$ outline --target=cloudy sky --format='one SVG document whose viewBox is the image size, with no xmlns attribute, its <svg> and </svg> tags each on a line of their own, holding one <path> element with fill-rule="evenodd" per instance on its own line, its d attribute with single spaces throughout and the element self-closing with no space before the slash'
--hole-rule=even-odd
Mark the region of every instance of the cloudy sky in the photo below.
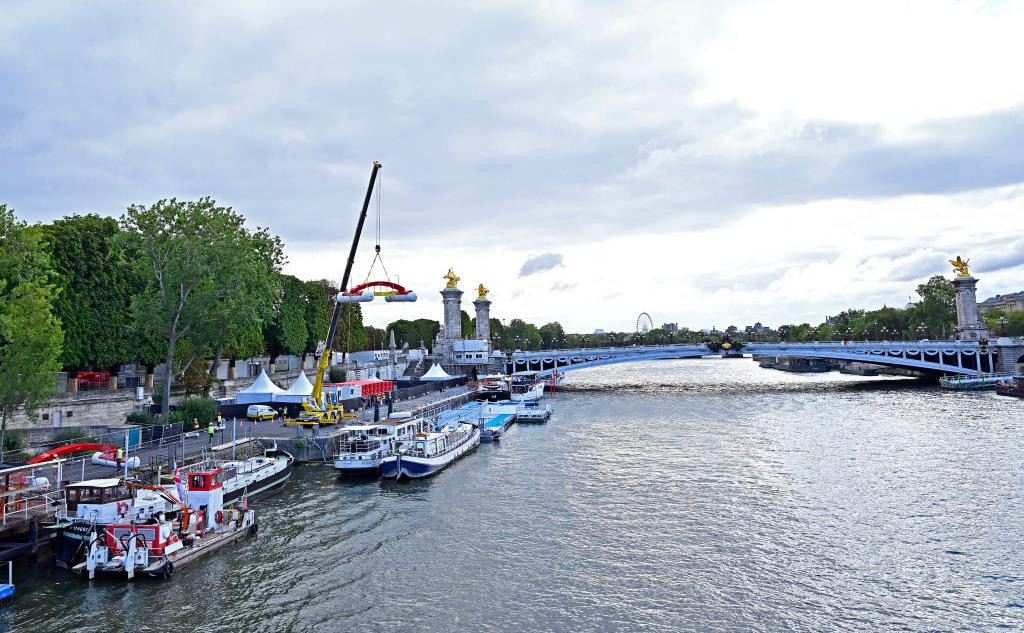
<svg viewBox="0 0 1024 633">
<path fill-rule="evenodd" d="M 47 221 L 76 211 L 119 215 L 128 204 L 211 195 L 286 239 L 289 273 L 339 279 L 373 159 L 383 162 L 380 204 L 383 257 L 389 271 L 421 296 L 419 304 L 368 304 L 363 311 L 370 324 L 423 316 L 439 318 L 441 277 L 451 265 L 468 297 L 479 281 L 491 288 L 494 317 L 563 322 L 568 330 L 632 329 L 639 312 L 694 327 L 813 321 L 851 306 L 903 305 L 918 283 L 935 273 L 949 274 L 948 257 L 969 257 L 980 279 L 980 298 L 1024 288 L 1024 4 L 1007 2 L 685 2 L 599 2 L 490 0 L 486 2 L 244 2 L 4 2 L 0 11 L 0 198 L 28 220 Z M 367 233 L 354 277 L 366 277 L 376 227 Z"/>
</svg>

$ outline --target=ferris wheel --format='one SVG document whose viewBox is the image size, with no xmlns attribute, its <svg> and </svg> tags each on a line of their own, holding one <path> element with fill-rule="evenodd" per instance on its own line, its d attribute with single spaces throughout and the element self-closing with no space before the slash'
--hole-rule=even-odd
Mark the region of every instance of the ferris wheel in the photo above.
<svg viewBox="0 0 1024 633">
<path fill-rule="evenodd" d="M 650 315 L 645 312 L 641 312 L 637 318 L 636 327 L 636 333 L 643 334 L 647 333 L 654 329 L 653 321 Z"/>
</svg>

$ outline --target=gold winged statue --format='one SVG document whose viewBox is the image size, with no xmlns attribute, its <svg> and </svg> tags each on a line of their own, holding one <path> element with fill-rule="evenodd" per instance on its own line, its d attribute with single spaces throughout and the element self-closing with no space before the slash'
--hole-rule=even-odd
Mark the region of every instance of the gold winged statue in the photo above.
<svg viewBox="0 0 1024 633">
<path fill-rule="evenodd" d="M 957 276 L 962 278 L 970 276 L 968 264 L 970 260 L 964 260 L 959 255 L 954 259 L 948 261 L 953 267 L 957 274 Z"/>
<path fill-rule="evenodd" d="M 446 288 L 451 289 L 456 288 L 457 284 L 460 279 L 453 271 L 451 267 L 443 278 L 447 279 L 447 283 Z"/>
<path fill-rule="evenodd" d="M 486 299 L 489 291 L 481 282 L 478 287 L 478 299 Z"/>
</svg>

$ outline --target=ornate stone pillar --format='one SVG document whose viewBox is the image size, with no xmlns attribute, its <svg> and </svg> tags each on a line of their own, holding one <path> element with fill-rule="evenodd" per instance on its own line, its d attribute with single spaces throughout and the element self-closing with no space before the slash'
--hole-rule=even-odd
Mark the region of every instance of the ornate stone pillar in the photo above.
<svg viewBox="0 0 1024 633">
<path fill-rule="evenodd" d="M 446 288 L 440 291 L 442 295 L 444 307 L 444 335 L 449 340 L 461 339 L 461 298 L 463 291 L 457 288 Z"/>
<path fill-rule="evenodd" d="M 989 332 L 981 319 L 977 308 L 976 291 L 977 279 L 971 276 L 958 276 L 952 281 L 956 292 L 955 299 L 957 318 L 957 339 L 967 341 L 977 341 L 983 338 L 989 338 Z"/>
<path fill-rule="evenodd" d="M 479 298 L 473 301 L 476 311 L 476 319 L 475 338 L 489 341 L 490 335 L 489 318 L 489 310 L 491 301 L 484 298 Z"/>
</svg>

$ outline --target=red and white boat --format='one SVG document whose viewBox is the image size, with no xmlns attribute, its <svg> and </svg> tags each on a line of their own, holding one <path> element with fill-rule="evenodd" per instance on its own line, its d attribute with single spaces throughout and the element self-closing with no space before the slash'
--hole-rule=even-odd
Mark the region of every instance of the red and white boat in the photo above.
<svg viewBox="0 0 1024 633">
<path fill-rule="evenodd" d="M 71 567 L 73 572 L 94 578 L 97 573 L 119 575 L 132 579 L 137 575 L 170 577 L 176 569 L 243 537 L 256 533 L 258 528 L 253 510 L 224 509 L 224 486 L 214 472 L 190 472 L 186 501 L 182 501 L 163 488 L 130 482 L 123 482 L 129 487 L 154 491 L 168 499 L 179 510 L 177 519 L 171 521 L 163 512 L 146 522 L 118 522 L 98 526 L 89 534 L 87 559 Z"/>
</svg>

